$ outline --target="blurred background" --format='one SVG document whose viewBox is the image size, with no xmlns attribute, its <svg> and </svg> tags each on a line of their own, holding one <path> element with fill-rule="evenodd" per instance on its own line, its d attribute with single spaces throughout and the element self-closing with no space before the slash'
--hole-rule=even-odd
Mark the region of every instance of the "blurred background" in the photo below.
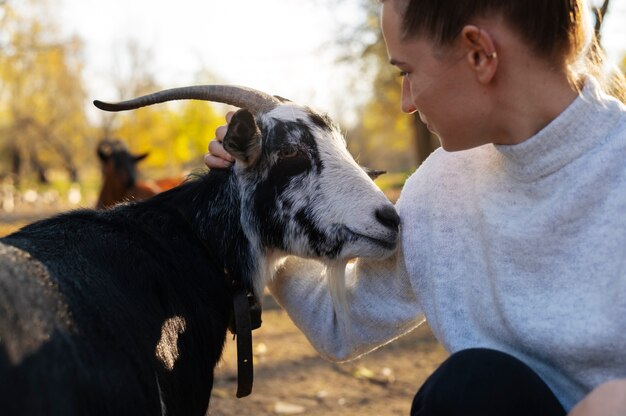
<svg viewBox="0 0 626 416">
<path fill-rule="evenodd" d="M 179 178 L 195 170 L 203 169 L 202 156 L 229 108 L 222 105 L 194 101 L 163 104 L 126 113 L 102 113 L 90 104 L 94 99 L 116 101 L 161 89 L 193 84 L 224 83 L 250 86 L 325 111 L 341 125 L 352 153 L 362 165 L 390 172 L 376 181 L 393 201 L 408 176 L 439 144 L 417 118 L 400 112 L 400 77 L 388 63 L 379 28 L 379 0 L 176 0 L 0 0 L 0 237 L 33 220 L 69 209 L 95 206 L 102 183 L 102 169 L 95 150 L 102 139 L 119 139 L 135 156 L 150 152 L 138 165 L 140 179 L 154 183 L 163 178 Z M 231 339 L 219 366 L 209 414 L 406 415 L 415 390 L 447 355 L 425 325 L 394 343 L 351 363 L 339 364 L 323 361 L 280 308 L 265 301 L 264 326 L 254 333 L 255 392 L 244 400 L 235 400 L 236 354 Z M 626 0 L 592 0 L 591 24 L 600 30 L 602 46 L 608 55 L 607 70 L 625 71 L 626 63 Z M 606 19 L 597 18 L 603 8 Z"/>
<path fill-rule="evenodd" d="M 95 150 L 98 142 L 105 138 L 120 138 L 134 154 L 149 152 L 149 156 L 139 164 L 142 179 L 177 176 L 202 168 L 202 156 L 228 108 L 215 104 L 195 102 L 171 103 L 126 113 L 108 114 L 97 111 L 91 104 L 92 99 L 119 100 L 162 89 L 191 84 L 230 83 L 253 87 L 322 109 L 342 125 L 352 153 L 362 165 L 391 172 L 377 180 L 393 199 L 406 178 L 438 144 L 417 118 L 399 112 L 399 78 L 388 62 L 378 25 L 378 0 L 238 0 L 218 1 L 179 0 L 175 3 L 158 0 L 0 0 L 0 222 L 24 221 L 64 209 L 95 204 L 102 177 Z M 602 28 L 602 43 L 613 67 L 623 71 L 626 42 L 626 0 L 600 1 L 590 3 L 595 7 L 608 6 Z"/>
</svg>

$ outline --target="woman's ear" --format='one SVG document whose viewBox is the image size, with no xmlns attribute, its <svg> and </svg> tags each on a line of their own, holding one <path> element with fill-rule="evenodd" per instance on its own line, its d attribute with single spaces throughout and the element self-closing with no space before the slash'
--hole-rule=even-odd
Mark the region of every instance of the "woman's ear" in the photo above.
<svg viewBox="0 0 626 416">
<path fill-rule="evenodd" d="M 467 25 L 462 29 L 461 36 L 462 45 L 466 48 L 467 58 L 467 62 L 471 69 L 475 72 L 477 79 L 480 83 L 486 84 L 490 82 L 495 75 L 498 65 L 498 57 L 495 46 L 495 42 L 489 33 L 485 30 L 473 25 Z"/>
</svg>

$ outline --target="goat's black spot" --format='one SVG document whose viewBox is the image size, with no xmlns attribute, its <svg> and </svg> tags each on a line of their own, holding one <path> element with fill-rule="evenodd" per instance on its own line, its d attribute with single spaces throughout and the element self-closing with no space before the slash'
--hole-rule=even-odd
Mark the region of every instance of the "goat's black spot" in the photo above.
<svg viewBox="0 0 626 416">
<path fill-rule="evenodd" d="M 315 167 L 317 173 L 321 172 L 323 168 L 323 163 L 320 158 L 319 152 L 315 138 L 315 136 L 305 121 L 301 119 L 293 121 L 287 121 L 275 120 L 275 124 L 265 133 L 263 139 L 266 144 L 264 151 L 267 155 L 277 149 L 294 143 L 298 143 L 298 147 L 307 155 L 310 160 L 310 164 Z"/>
<path fill-rule="evenodd" d="M 319 231 L 314 222 L 310 217 L 310 216 L 305 209 L 301 209 L 296 213 L 295 218 L 299 225 L 307 235 L 309 239 L 314 245 L 317 250 L 319 246 L 324 240 L 324 236 L 323 233 Z M 317 252 L 315 253 L 318 255 L 321 253 Z"/>
<path fill-rule="evenodd" d="M 331 120 L 326 116 L 318 113 L 312 112 L 309 115 L 310 120 L 318 127 L 324 130 L 329 131 L 331 130 L 333 124 Z"/>
<path fill-rule="evenodd" d="M 308 126 L 302 120 L 294 121 L 286 121 L 274 120 L 275 124 L 266 130 L 263 138 L 264 144 L 263 152 L 266 158 L 272 153 L 296 144 L 300 154 L 294 157 L 279 158 L 275 165 L 271 166 L 265 179 L 256 185 L 255 193 L 253 197 L 255 213 L 259 220 L 259 230 L 261 238 L 267 245 L 282 249 L 286 248 L 284 242 L 285 230 L 287 219 L 282 217 L 279 203 L 284 207 L 291 207 L 294 201 L 282 196 L 293 179 L 310 173 L 314 170 L 319 173 L 322 167 L 317 146 L 313 134 Z"/>
<path fill-rule="evenodd" d="M 285 232 L 285 219 L 279 214 L 278 201 L 286 199 L 280 197 L 286 187 L 291 179 L 291 176 L 282 176 L 276 171 L 273 168 L 267 179 L 257 185 L 253 199 L 256 215 L 258 219 L 259 233 L 262 241 L 270 246 L 283 249 L 284 245 L 283 239 Z"/>
<path fill-rule="evenodd" d="M 284 238 L 286 226 L 286 218 L 283 218 L 276 206 L 276 202 L 272 200 L 264 195 L 257 195 L 255 202 L 255 208 L 257 209 L 259 233 L 261 239 L 263 243 L 271 247 L 282 249 L 286 249 Z"/>
<path fill-rule="evenodd" d="M 280 200 L 280 203 L 283 209 L 287 211 L 290 211 L 293 206 L 293 204 L 291 200 L 287 198 L 284 198 Z"/>
<path fill-rule="evenodd" d="M 343 245 L 340 238 L 335 238 L 333 243 L 330 240 L 331 236 L 327 236 L 317 227 L 315 222 L 311 217 L 311 213 L 306 209 L 300 209 L 295 215 L 295 219 L 298 224 L 307 237 L 314 255 L 319 256 L 326 256 L 332 258 L 336 257 L 341 250 Z"/>
<path fill-rule="evenodd" d="M 311 195 L 284 195 L 285 191 L 293 181 L 306 180 L 306 175 L 319 175 L 322 171 L 324 166 L 319 153 L 315 135 L 308 121 L 301 119 L 293 121 L 274 120 L 272 124 L 263 130 L 263 147 L 264 159 L 269 163 L 282 153 L 281 149 L 290 149 L 295 146 L 298 151 L 298 156 L 281 157 L 270 167 L 264 179 L 255 185 L 255 193 L 252 198 L 258 222 L 260 237 L 266 245 L 278 248 L 285 249 L 286 226 L 291 219 L 283 217 L 283 213 L 290 210 L 298 202 L 296 198 L 309 198 Z M 301 210 L 296 215 L 295 222 L 308 239 L 314 255 L 320 256 L 327 255 L 331 257 L 335 256 L 343 248 L 339 238 L 327 238 L 322 231 L 317 228 L 313 220 L 305 211 Z M 315 119 L 313 123 L 328 130 L 330 124 L 319 115 L 313 114 Z"/>
<path fill-rule="evenodd" d="M 280 242 L 278 238 L 284 235 L 284 219 L 277 216 L 277 207 L 278 201 L 283 201 L 283 206 L 287 203 L 290 207 L 292 202 L 285 198 L 281 197 L 287 187 L 294 177 L 311 171 L 311 162 L 309 158 L 302 156 L 282 160 L 272 167 L 268 174 L 267 179 L 257 185 L 254 197 L 254 204 L 256 212 L 260 220 L 261 232 L 261 236 L 270 236 L 274 240 L 270 243 L 275 246 Z M 283 247 L 281 242 L 277 247 Z"/>
</svg>

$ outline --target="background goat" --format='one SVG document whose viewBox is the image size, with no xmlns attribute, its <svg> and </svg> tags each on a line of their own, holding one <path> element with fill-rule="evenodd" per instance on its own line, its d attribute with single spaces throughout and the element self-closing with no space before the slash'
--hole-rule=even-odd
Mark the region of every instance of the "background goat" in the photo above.
<svg viewBox="0 0 626 416">
<path fill-rule="evenodd" d="M 101 165 L 102 177 L 102 183 L 96 207 L 98 209 L 105 209 L 126 201 L 141 201 L 179 185 L 183 180 L 179 178 L 164 178 L 151 181 L 143 181 L 138 178 L 137 164 L 148 156 L 148 153 L 133 156 L 122 141 L 115 139 L 104 139 L 97 145 L 97 155 Z"/>
<path fill-rule="evenodd" d="M 237 161 L 232 169 L 214 170 L 143 202 L 124 204 L 105 211 L 78 210 L 30 225 L 0 241 L 0 415 L 56 415 L 141 414 L 204 415 L 208 405 L 214 370 L 222 351 L 231 311 L 231 293 L 223 271 L 240 276 L 244 285 L 259 295 L 278 260 L 288 252 L 337 264 L 355 256 L 387 257 L 397 245 L 399 219 L 392 205 L 350 156 L 338 128 L 325 115 L 253 90 L 236 87 L 205 86 L 171 90 L 114 105 L 98 103 L 101 108 L 114 110 L 134 108 L 171 99 L 198 98 L 229 103 L 242 108 L 233 117 L 223 143 Z"/>
</svg>

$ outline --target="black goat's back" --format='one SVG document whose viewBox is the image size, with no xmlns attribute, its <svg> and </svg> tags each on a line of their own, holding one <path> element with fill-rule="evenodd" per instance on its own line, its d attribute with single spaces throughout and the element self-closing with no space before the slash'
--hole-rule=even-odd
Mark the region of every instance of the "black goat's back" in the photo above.
<svg viewBox="0 0 626 416">
<path fill-rule="evenodd" d="M 230 312 L 230 294 L 217 259 L 207 253 L 207 247 L 199 242 L 187 222 L 173 211 L 145 209 L 138 205 L 102 212 L 78 211 L 33 224 L 0 241 L 0 415 L 161 414 L 161 399 L 166 406 L 168 415 L 205 413 L 213 380 L 213 369 L 221 354 Z M 168 361 L 157 353 L 157 347 L 163 343 L 164 324 L 173 320 L 183 323 L 174 340 L 165 339 Z"/>
</svg>

